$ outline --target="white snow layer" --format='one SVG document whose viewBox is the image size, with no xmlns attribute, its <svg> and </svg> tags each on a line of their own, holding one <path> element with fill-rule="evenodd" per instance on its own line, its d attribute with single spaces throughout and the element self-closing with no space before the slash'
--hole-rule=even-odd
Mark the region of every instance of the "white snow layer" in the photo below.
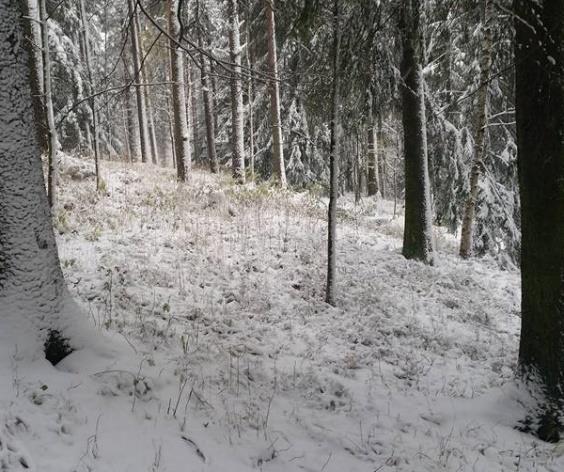
<svg viewBox="0 0 564 472">
<path fill-rule="evenodd" d="M 104 162 L 107 195 L 95 195 L 93 182 L 83 170 L 64 172 L 60 212 L 56 219 L 60 255 L 69 290 L 77 302 L 76 317 L 94 325 L 92 348 L 77 350 L 55 368 L 40 357 L 27 356 L 18 346 L 25 346 L 26 327 L 0 318 L 0 471 L 32 470 L 40 472 L 239 471 L 551 471 L 564 470 L 563 447 L 544 444 L 512 428 L 524 416 L 528 397 L 513 381 L 519 326 L 519 273 L 500 271 L 490 260 L 462 261 L 453 254 L 454 241 L 437 230 L 438 265 L 432 268 L 401 257 L 401 218 L 392 219 L 391 202 L 366 202 L 356 208 L 347 197 L 341 201 L 338 253 L 338 308 L 323 303 L 326 222 L 323 202 L 308 194 L 281 193 L 262 186 L 233 187 L 226 178 L 195 172 L 191 184 L 177 187 L 172 171 L 149 166 L 132 167 Z M 87 169 L 66 158 L 74 167 Z"/>
</svg>

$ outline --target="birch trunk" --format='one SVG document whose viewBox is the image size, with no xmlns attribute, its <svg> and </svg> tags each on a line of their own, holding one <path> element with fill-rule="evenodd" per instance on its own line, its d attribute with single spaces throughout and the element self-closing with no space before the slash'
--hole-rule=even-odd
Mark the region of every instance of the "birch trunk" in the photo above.
<svg viewBox="0 0 564 472">
<path fill-rule="evenodd" d="M 127 87 L 124 91 L 124 99 L 126 110 L 127 131 L 130 154 L 130 158 L 132 162 L 136 162 L 140 160 L 141 153 L 140 146 L 141 146 L 139 134 L 139 126 L 138 119 L 133 101 L 133 97 L 131 95 L 131 88 Z M 125 76 L 125 80 L 129 81 L 131 77 L 131 72 L 124 56 L 123 58 L 123 64 Z"/>
<path fill-rule="evenodd" d="M 229 7 L 230 25 L 229 39 L 230 57 L 233 64 L 233 68 L 231 80 L 232 139 L 232 170 L 235 181 L 240 184 L 245 183 L 245 165 L 244 130 L 243 132 L 244 118 L 242 81 L 240 34 L 238 7 L 238 0 L 228 0 Z"/>
<path fill-rule="evenodd" d="M 175 42 L 171 40 L 170 43 L 171 68 L 172 94 L 173 122 L 176 164 L 178 180 L 182 182 L 186 181 L 190 170 L 191 162 L 189 138 L 186 109 L 186 100 L 184 86 L 184 69 L 183 56 Z M 168 0 L 168 11 L 169 35 L 176 40 L 180 38 L 180 25 L 178 21 L 178 12 L 179 4 L 178 0 Z"/>
<path fill-rule="evenodd" d="M 268 68 L 270 77 L 269 84 L 269 91 L 271 104 L 270 113 L 272 132 L 272 141 L 273 175 L 282 189 L 287 187 L 283 150 L 283 141 L 280 110 L 280 99 L 278 74 L 276 36 L 274 8 L 274 0 L 265 0 L 266 6 L 267 25 L 268 35 Z"/>
<path fill-rule="evenodd" d="M 477 110 L 475 120 L 475 132 L 474 155 L 471 170 L 469 195 L 465 207 L 461 233 L 460 256 L 466 258 L 471 257 L 473 246 L 473 228 L 475 216 L 475 210 L 478 193 L 479 182 L 483 169 L 486 154 L 485 133 L 487 122 L 487 105 L 488 83 L 492 62 L 492 16 L 493 0 L 483 0 L 484 12 L 484 26 L 480 64 L 480 78 L 477 101 Z"/>
<path fill-rule="evenodd" d="M 328 214 L 328 256 L 327 271 L 326 302 L 331 305 L 335 305 L 336 252 L 337 228 L 337 209 L 340 141 L 340 71 L 341 37 L 339 4 L 341 0 L 334 0 L 333 23 L 333 69 L 332 102 L 330 138 L 330 184 Z"/>
<path fill-rule="evenodd" d="M 421 0 L 405 0 L 402 7 L 400 27 L 401 27 L 403 48 L 400 70 L 402 79 L 401 89 L 402 105 L 402 119 L 404 139 L 405 191 L 405 218 L 403 247 L 402 254 L 408 259 L 416 259 L 429 264 L 433 264 L 434 246 L 432 227 L 431 202 L 427 155 L 426 119 L 424 99 L 423 76 L 421 64 L 420 19 Z"/>
</svg>

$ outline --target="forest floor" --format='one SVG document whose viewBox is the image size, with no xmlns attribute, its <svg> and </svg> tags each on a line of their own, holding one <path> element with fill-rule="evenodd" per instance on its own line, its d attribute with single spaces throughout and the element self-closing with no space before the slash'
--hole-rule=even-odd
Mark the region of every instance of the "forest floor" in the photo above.
<svg viewBox="0 0 564 472">
<path fill-rule="evenodd" d="M 356 207 L 348 196 L 341 199 L 338 249 L 337 308 L 324 303 L 326 228 L 326 201 L 311 194 L 274 191 L 266 186 L 234 187 L 226 177 L 195 171 L 190 185 L 177 186 L 173 170 L 103 162 L 107 194 L 97 195 L 87 167 L 67 157 L 57 226 L 60 258 L 70 292 L 79 305 L 77 317 L 86 317 L 112 348 L 106 352 L 78 349 L 55 368 L 42 359 L 23 361 L 17 355 L 0 366 L 0 470 L 50 472 L 309 471 L 314 472 L 437 471 L 564 471 L 564 445 L 547 445 L 513 429 L 524 418 L 529 397 L 512 381 L 518 344 L 519 322 L 519 272 L 501 270 L 489 259 L 463 261 L 455 256 L 455 240 L 437 228 L 438 264 L 432 268 L 401 257 L 402 217 L 393 218 L 393 204 L 366 200 Z"/>
</svg>

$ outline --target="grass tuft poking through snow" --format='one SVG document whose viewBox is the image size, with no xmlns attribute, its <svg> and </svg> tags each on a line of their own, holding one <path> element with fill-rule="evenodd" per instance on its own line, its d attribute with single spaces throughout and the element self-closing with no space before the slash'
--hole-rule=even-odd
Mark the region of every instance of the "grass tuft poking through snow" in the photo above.
<svg viewBox="0 0 564 472">
<path fill-rule="evenodd" d="M 96 194 L 88 168 L 67 156 L 69 170 L 63 176 L 60 214 L 55 217 L 61 261 L 70 292 L 80 306 L 75 316 L 88 318 L 109 349 L 77 349 L 55 367 L 43 359 L 30 360 L 18 354 L 18 342 L 4 330 L 0 335 L 6 354 L 0 365 L 0 470 L 53 472 L 120 471 L 350 471 L 564 471 L 563 447 L 545 445 L 512 428 L 524 416 L 529 398 L 513 381 L 519 326 L 519 273 L 499 270 L 490 260 L 460 261 L 454 254 L 452 238 L 437 230 L 440 253 L 435 268 L 406 260 L 400 255 L 402 223 L 390 202 L 366 200 L 358 207 L 346 196 L 341 201 L 338 251 L 337 308 L 324 304 L 326 202 L 310 194 L 276 190 L 266 185 L 233 186 L 226 178 L 195 171 L 190 185 L 177 185 L 173 170 L 105 162 L 106 194 Z"/>
</svg>

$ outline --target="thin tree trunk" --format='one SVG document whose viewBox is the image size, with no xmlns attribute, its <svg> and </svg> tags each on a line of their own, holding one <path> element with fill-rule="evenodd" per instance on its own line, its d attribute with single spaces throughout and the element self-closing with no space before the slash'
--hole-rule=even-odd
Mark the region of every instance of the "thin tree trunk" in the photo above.
<svg viewBox="0 0 564 472">
<path fill-rule="evenodd" d="M 460 256 L 464 258 L 470 257 L 472 253 L 473 239 L 473 228 L 475 216 L 475 210 L 478 193 L 479 182 L 483 169 L 486 152 L 485 133 L 487 122 L 487 110 L 488 80 L 492 63 L 492 47 L 493 43 L 492 32 L 492 16 L 493 0 L 483 0 L 484 12 L 484 26 L 480 64 L 480 79 L 478 93 L 478 100 L 475 121 L 475 131 L 474 156 L 471 169 L 469 195 L 465 207 L 462 226 L 460 249 Z"/>
<path fill-rule="evenodd" d="M 378 154 L 377 131 L 371 111 L 369 114 L 369 119 L 367 136 L 368 150 L 367 154 L 368 166 L 368 181 L 367 183 L 369 196 L 377 196 L 379 192 Z"/>
<path fill-rule="evenodd" d="M 43 42 L 42 38 L 38 0 L 27 0 L 28 9 L 27 13 L 29 18 L 26 30 L 26 38 L 29 44 L 30 55 L 32 59 L 31 64 L 31 69 L 30 82 L 32 93 L 32 100 L 34 112 L 36 117 L 37 133 L 40 147 L 43 152 L 48 152 L 49 144 L 48 129 L 46 119 L 47 116 L 44 101 L 44 80 L 43 69 L 44 69 L 42 53 Z"/>
<path fill-rule="evenodd" d="M 139 134 L 139 129 L 138 116 L 135 111 L 135 106 L 133 102 L 133 98 L 131 95 L 131 88 L 127 87 L 124 91 L 124 99 L 126 106 L 126 112 L 129 148 L 130 152 L 130 158 L 132 162 L 136 162 L 140 160 L 141 152 L 140 148 L 141 144 Z M 125 76 L 125 80 L 129 81 L 131 76 L 128 64 L 127 63 L 125 57 L 123 57 L 123 64 Z"/>
<path fill-rule="evenodd" d="M 144 91 L 146 98 L 148 125 L 149 137 L 151 153 L 151 162 L 156 166 L 159 162 L 159 157 L 157 140 L 156 135 L 156 130 L 154 122 L 154 110 L 152 104 L 149 87 L 144 87 Z"/>
<path fill-rule="evenodd" d="M 379 188 L 380 194 L 383 198 L 387 198 L 386 177 L 386 162 L 384 144 L 384 136 L 382 115 L 380 113 L 378 116 L 378 131 L 377 135 L 378 149 L 377 148 L 378 156 L 377 160 L 378 164 Z"/>
<path fill-rule="evenodd" d="M 89 83 L 91 92 L 94 92 L 94 86 L 91 61 L 89 37 L 87 23 L 85 4 L 85 0 L 80 0 L 81 22 L 84 46 L 85 61 L 86 65 Z M 91 99 L 89 100 L 92 113 L 92 133 L 96 180 L 96 189 L 101 191 L 101 184 L 99 164 L 99 141 L 97 121 L 96 104 L 95 97 L 92 95 Z"/>
<path fill-rule="evenodd" d="M 214 105 L 209 87 L 210 83 L 208 72 L 208 65 L 203 54 L 201 54 L 200 58 L 202 93 L 204 108 L 206 131 L 206 142 L 207 152 L 211 173 L 217 173 L 219 169 L 216 150 L 215 137 Z M 200 48 L 202 44 L 200 40 Z"/>
<path fill-rule="evenodd" d="M 190 170 L 191 162 L 189 136 L 186 109 L 186 101 L 184 85 L 184 69 L 183 56 L 175 41 L 170 40 L 170 47 L 171 67 L 172 93 L 172 102 L 174 122 L 174 137 L 177 177 L 179 181 L 184 182 L 187 180 Z M 176 40 L 180 38 L 180 25 L 178 21 L 178 12 L 179 4 L 178 0 L 168 0 L 168 12 L 169 32 L 170 36 Z"/>
<path fill-rule="evenodd" d="M 251 19 L 250 14 L 251 4 L 249 3 L 246 10 L 246 35 L 247 43 L 246 54 L 247 66 L 249 70 L 249 75 L 247 87 L 248 105 L 249 147 L 249 155 L 248 159 L 249 165 L 249 170 L 251 181 L 255 181 L 255 141 L 254 108 L 254 67 L 253 46 L 250 31 L 250 23 Z"/>
<path fill-rule="evenodd" d="M 272 158 L 273 172 L 274 176 L 281 188 L 286 188 L 287 184 L 284 162 L 282 129 L 280 111 L 280 99 L 278 73 L 276 36 L 274 6 L 274 0 L 265 0 L 267 21 L 268 39 L 268 67 L 270 78 L 268 82 L 271 105 L 270 109 L 270 113 L 272 132 Z"/>
<path fill-rule="evenodd" d="M 427 157 L 426 117 L 424 99 L 423 76 L 421 64 L 421 48 L 419 32 L 420 26 L 420 0 L 405 0 L 402 7 L 401 22 L 403 49 L 400 69 L 402 78 L 401 91 L 403 108 L 402 117 L 404 140 L 405 188 L 405 218 L 403 247 L 402 254 L 408 259 L 416 259 L 429 264 L 433 264 L 434 246 L 432 225 L 430 187 Z"/>
<path fill-rule="evenodd" d="M 141 149 L 141 161 L 145 163 L 149 160 L 150 150 L 150 142 L 147 116 L 146 97 L 140 85 L 142 75 L 141 52 L 141 48 L 139 38 L 139 30 L 138 15 L 136 9 L 136 4 L 133 0 L 129 0 L 129 12 L 133 17 L 130 24 L 131 36 L 131 46 L 133 62 L 133 76 L 135 85 L 139 129 L 139 134 Z"/>
<path fill-rule="evenodd" d="M 337 231 L 337 211 L 339 164 L 340 142 L 340 69 L 341 39 L 340 16 L 339 6 L 340 0 L 334 0 L 333 23 L 333 69 L 332 102 L 330 136 L 330 182 L 328 216 L 328 256 L 327 271 L 326 302 L 335 306 L 336 251 Z"/>
<path fill-rule="evenodd" d="M 542 402 L 532 413 L 531 425 L 539 428 L 534 432 L 545 441 L 558 442 L 564 429 L 562 414 L 564 407 L 564 133 L 564 3 L 559 0 L 515 0 L 515 14 L 516 120 L 522 228 L 521 275 L 522 310 L 519 361 L 521 375 L 527 380 L 537 383 L 535 390 L 543 393 Z"/>
<path fill-rule="evenodd" d="M 238 7 L 238 0 L 228 0 L 230 21 L 229 44 L 231 62 L 234 63 L 231 80 L 231 97 L 232 119 L 232 170 L 235 181 L 240 184 L 245 183 L 245 158 L 244 135 L 243 127 L 244 121 L 244 115 L 241 71 L 241 52 Z"/>
<path fill-rule="evenodd" d="M 200 131 L 200 123 L 199 102 L 198 98 L 199 94 L 197 85 L 198 81 L 197 77 L 198 73 L 198 68 L 191 68 L 191 107 L 192 131 L 193 151 L 194 159 L 199 162 L 201 162 L 202 149 Z"/>
<path fill-rule="evenodd" d="M 48 41 L 48 24 L 47 20 L 48 16 L 46 9 L 46 0 L 40 0 L 40 16 L 41 20 L 43 63 L 44 69 L 43 73 L 44 81 L 45 104 L 47 113 L 48 145 L 48 165 L 47 188 L 48 201 L 49 205 L 52 209 L 56 208 L 57 204 L 58 166 L 57 154 L 59 148 L 57 133 L 55 125 L 54 112 L 52 98 L 51 71 L 50 51 Z"/>
</svg>

